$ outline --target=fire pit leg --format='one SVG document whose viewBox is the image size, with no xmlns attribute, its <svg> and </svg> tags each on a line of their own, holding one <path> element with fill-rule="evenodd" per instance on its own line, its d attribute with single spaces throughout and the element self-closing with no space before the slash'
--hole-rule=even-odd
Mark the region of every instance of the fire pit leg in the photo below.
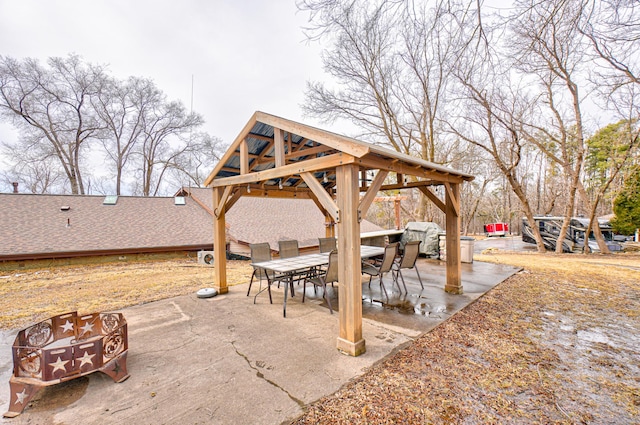
<svg viewBox="0 0 640 425">
<path fill-rule="evenodd" d="M 126 363 L 127 355 L 127 351 L 125 351 L 104 365 L 100 370 L 102 372 L 109 376 L 117 383 L 123 382 L 130 376 L 127 371 Z"/>
<path fill-rule="evenodd" d="M 41 388 L 40 386 L 32 385 L 14 381 L 12 377 L 10 380 L 10 395 L 11 393 L 9 410 L 3 414 L 3 417 L 12 418 L 18 416 L 24 409 L 35 395 Z"/>
</svg>

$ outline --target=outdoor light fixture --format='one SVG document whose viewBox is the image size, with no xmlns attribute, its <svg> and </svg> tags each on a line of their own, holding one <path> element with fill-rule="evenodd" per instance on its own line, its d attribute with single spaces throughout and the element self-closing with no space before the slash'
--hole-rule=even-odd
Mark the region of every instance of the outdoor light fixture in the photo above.
<svg viewBox="0 0 640 425">
<path fill-rule="evenodd" d="M 326 170 L 324 173 L 323 181 L 324 183 L 328 183 L 328 180 Z"/>
<path fill-rule="evenodd" d="M 247 186 L 247 193 L 251 193 L 251 188 L 249 183 Z"/>
<path fill-rule="evenodd" d="M 283 188 L 282 179 L 279 179 L 278 187 L 281 191 Z"/>
<path fill-rule="evenodd" d="M 403 186 L 406 187 L 407 185 L 407 178 L 404 178 L 403 181 Z"/>
</svg>

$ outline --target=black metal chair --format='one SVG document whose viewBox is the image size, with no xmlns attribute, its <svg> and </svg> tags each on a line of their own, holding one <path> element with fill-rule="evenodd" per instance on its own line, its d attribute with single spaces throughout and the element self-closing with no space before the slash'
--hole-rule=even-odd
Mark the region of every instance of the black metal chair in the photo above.
<svg viewBox="0 0 640 425">
<path fill-rule="evenodd" d="M 332 250 L 329 255 L 329 260 L 326 272 L 315 276 L 305 280 L 303 287 L 303 295 L 302 302 L 304 302 L 306 290 L 306 283 L 309 282 L 314 285 L 314 291 L 319 286 L 323 288 L 323 296 L 327 302 L 331 315 L 333 312 L 330 299 L 327 294 L 327 283 L 338 282 L 338 259 L 336 250 Z"/>
<path fill-rule="evenodd" d="M 419 254 L 419 248 L 422 241 L 417 240 L 415 241 L 410 241 L 405 244 L 402 256 L 394 262 L 392 269 L 392 274 L 394 281 L 398 286 L 399 290 L 398 276 L 401 279 L 406 293 L 408 293 L 404 278 L 401 271 L 403 269 L 415 269 L 417 275 L 422 288 L 425 289 L 419 273 L 418 269 L 415 265 Z"/>
<path fill-rule="evenodd" d="M 398 247 L 398 243 L 393 243 L 386 246 L 382 260 L 379 265 L 364 263 L 362 267 L 362 273 L 370 275 L 369 284 L 370 288 L 372 276 L 378 276 L 380 285 L 388 301 L 389 300 L 387 292 L 383 282 L 383 278 L 384 274 L 392 270 L 393 265 L 397 254 Z"/>
</svg>

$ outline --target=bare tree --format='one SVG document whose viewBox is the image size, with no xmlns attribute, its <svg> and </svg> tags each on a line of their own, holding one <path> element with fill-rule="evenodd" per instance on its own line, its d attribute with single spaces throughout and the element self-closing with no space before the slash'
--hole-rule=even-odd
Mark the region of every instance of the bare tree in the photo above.
<svg viewBox="0 0 640 425">
<path fill-rule="evenodd" d="M 65 182 L 65 177 L 56 158 L 42 151 L 43 144 L 38 141 L 29 144 L 27 139 L 23 137 L 17 145 L 3 143 L 0 150 L 7 159 L 0 174 L 9 188 L 14 181 L 19 184 L 20 191 L 32 193 L 57 193 L 64 192 Z"/>
<path fill-rule="evenodd" d="M 461 226 L 463 234 L 476 233 L 478 229 L 474 226 L 477 215 L 483 210 L 485 202 L 487 198 L 487 193 L 492 185 L 495 181 L 495 176 L 492 170 L 492 164 L 482 150 L 472 145 L 467 150 L 471 155 L 468 156 L 468 160 L 463 163 L 467 165 L 459 169 L 464 172 L 476 174 L 476 179 L 466 184 L 461 187 L 461 198 L 468 200 L 461 207 Z"/>
<path fill-rule="evenodd" d="M 373 136 L 379 142 L 391 145 L 397 151 L 415 155 L 430 161 L 437 161 L 435 148 L 439 131 L 438 120 L 444 109 L 451 66 L 456 54 L 460 35 L 456 15 L 465 10 L 458 2 L 446 1 L 418 3 L 399 1 L 384 1 L 373 4 L 365 1 L 349 1 L 305 0 L 298 3 L 299 8 L 312 13 L 312 24 L 307 33 L 310 38 L 326 38 L 332 42 L 332 47 L 323 54 L 324 69 L 338 82 L 340 89 L 331 89 L 321 82 L 309 83 L 307 89 L 307 102 L 303 107 L 308 114 L 327 120 L 346 119 L 358 126 L 366 136 Z"/>
<path fill-rule="evenodd" d="M 523 117 L 528 111 L 529 105 L 509 90 L 511 84 L 503 75 L 493 74 L 487 69 L 480 70 L 484 65 L 472 61 L 466 65 L 476 65 L 460 69 L 458 76 L 463 89 L 461 94 L 465 96 L 465 101 L 461 108 L 462 112 L 450 126 L 450 131 L 458 137 L 471 145 L 481 149 L 490 156 L 520 202 L 524 213 L 530 223 L 534 223 L 534 214 L 527 195 L 526 187 L 521 180 L 521 162 L 526 141 L 520 123 Z M 545 248 L 542 238 L 537 227 L 532 225 L 538 251 L 544 252 Z"/>
<path fill-rule="evenodd" d="M 564 222 L 561 235 L 565 233 L 579 198 L 589 217 L 601 253 L 609 252 L 596 219 L 599 204 L 612 181 L 602 180 L 595 197 L 589 197 L 584 181 L 584 163 L 588 153 L 585 143 L 586 135 L 582 110 L 585 99 L 596 100 L 593 94 L 598 93 L 604 98 L 608 107 L 616 111 L 621 118 L 635 120 L 638 116 L 638 88 L 637 72 L 639 61 L 632 48 L 640 42 L 637 17 L 638 6 L 632 2 L 611 0 L 599 1 L 556 0 L 546 2 L 518 1 L 512 28 L 515 56 L 518 60 L 519 67 L 525 74 L 537 76 L 541 89 L 541 107 L 537 122 L 529 122 L 530 139 L 551 159 L 563 167 L 569 183 Z M 634 137 L 628 139 L 628 148 L 634 147 Z"/>
<path fill-rule="evenodd" d="M 151 80 L 134 77 L 130 77 L 125 83 L 111 78 L 102 96 L 94 100 L 94 105 L 100 119 L 104 121 L 105 129 L 101 137 L 107 159 L 113 164 L 115 177 L 115 193 L 120 196 L 122 189 L 122 183 L 129 160 L 137 143 L 141 142 L 143 129 L 143 118 L 147 109 L 157 108 L 159 103 L 163 101 L 160 91 Z"/>
<path fill-rule="evenodd" d="M 156 196 L 161 188 L 164 177 L 169 170 L 175 167 L 176 160 L 191 148 L 188 143 L 190 133 L 204 123 L 202 117 L 196 113 L 188 113 L 183 105 L 179 102 L 167 102 L 163 99 L 162 103 L 157 104 L 145 111 L 142 118 L 143 131 L 142 136 L 142 142 L 136 147 L 136 153 L 138 164 L 136 168 L 140 177 L 138 191 L 142 196 Z"/>
<path fill-rule="evenodd" d="M 602 93 L 609 94 L 615 93 L 621 88 L 628 85 L 640 84 L 640 59 L 637 54 L 640 44 L 640 5 L 637 1 L 629 0 L 589 0 L 584 2 L 583 16 L 579 31 L 589 39 L 594 51 L 594 55 L 605 61 L 594 70 L 594 77 Z"/>
<path fill-rule="evenodd" d="M 591 74 L 591 78 L 600 94 L 605 101 L 605 105 L 621 120 L 615 128 L 623 130 L 621 135 L 608 146 L 610 155 L 606 158 L 608 173 L 599 180 L 600 185 L 595 191 L 590 226 L 595 220 L 595 211 L 610 186 L 624 168 L 637 162 L 639 135 L 637 122 L 640 118 L 640 58 L 637 53 L 640 46 L 640 4 L 634 1 L 622 0 L 590 0 L 585 3 L 583 18 L 579 30 L 590 42 L 593 49 L 592 56 L 596 65 Z M 609 126 L 600 132 L 604 130 L 613 128 Z"/>
<path fill-rule="evenodd" d="M 510 27 L 512 56 L 516 62 L 518 69 L 526 75 L 535 76 L 541 88 L 541 111 L 536 122 L 532 121 L 526 126 L 529 130 L 529 139 L 562 166 L 569 182 L 569 191 L 564 213 L 565 217 L 558 240 L 563 240 L 568 230 L 571 217 L 575 211 L 576 195 L 580 196 L 583 203 L 589 210 L 591 206 L 581 181 L 585 155 L 585 131 L 583 123 L 582 103 L 585 97 L 581 93 L 581 87 L 586 90 L 580 76 L 584 73 L 588 60 L 585 50 L 585 44 L 578 29 L 583 11 L 581 0 L 554 0 L 543 2 L 532 0 L 520 0 L 515 2 L 516 6 Z M 560 155 L 553 154 L 544 143 L 534 137 L 533 133 L 541 133 L 558 144 Z M 594 222 L 594 232 L 601 252 L 605 253 L 609 252 L 597 222 Z M 555 252 L 562 252 L 563 244 L 557 244 Z M 547 122 L 539 119 L 546 116 Z"/>
<path fill-rule="evenodd" d="M 19 61 L 9 57 L 0 57 L 0 115 L 10 119 L 23 133 L 23 137 L 30 143 L 36 142 L 41 145 L 47 157 L 52 156 L 57 158 L 66 177 L 72 194 L 85 194 L 85 189 L 82 176 L 83 171 L 82 160 L 86 146 L 101 129 L 102 124 L 91 106 L 91 100 L 100 95 L 105 83 L 105 73 L 101 66 L 83 64 L 78 56 L 71 55 L 66 58 L 49 58 L 47 69 L 43 67 L 36 60 L 30 59 Z"/>
<path fill-rule="evenodd" d="M 179 186 L 201 186 L 215 165 L 220 159 L 226 150 L 226 146 L 221 139 L 211 136 L 207 133 L 195 133 L 190 137 L 185 151 L 174 159 L 171 176 L 172 180 Z"/>
<path fill-rule="evenodd" d="M 452 68 L 463 42 L 463 23 L 470 15 L 470 5 L 474 1 L 442 0 L 426 2 L 399 1 L 327 0 L 302 0 L 297 3 L 300 9 L 310 13 L 310 25 L 306 30 L 310 40 L 322 39 L 332 44 L 323 54 L 324 68 L 337 84 L 336 89 L 321 82 L 311 82 L 307 84 L 306 101 L 303 107 L 307 114 L 318 117 L 328 122 L 345 119 L 356 125 L 361 132 L 360 136 L 391 147 L 395 150 L 434 162 L 446 164 L 460 153 L 448 151 L 443 135 L 442 120 L 446 115 Z M 433 214 L 429 209 L 430 203 L 422 196 L 416 215 L 422 219 Z"/>
<path fill-rule="evenodd" d="M 0 117 L 8 120 L 21 131 L 17 142 L 5 143 L 1 151 L 9 161 L 11 170 L 25 174 L 26 187 L 33 187 L 33 192 L 56 191 L 84 194 L 96 188 L 100 191 L 122 194 L 124 182 L 132 183 L 132 176 L 139 178 L 139 182 L 133 182 L 134 192 L 146 196 L 159 194 L 168 170 L 175 174 L 190 173 L 203 174 L 199 167 L 211 164 L 212 156 L 196 166 L 197 149 L 202 148 L 211 151 L 217 140 L 197 131 L 204 121 L 198 113 L 188 113 L 180 102 L 169 101 L 150 79 L 132 77 L 124 81 L 109 76 L 102 66 L 83 63 L 79 56 L 71 55 L 66 58 L 50 58 L 46 68 L 33 59 L 18 60 L 8 57 L 0 57 Z M 94 166 L 101 152 L 106 157 L 105 166 L 114 178 L 113 184 L 97 172 L 105 168 Z M 64 175 L 67 184 L 61 185 L 58 175 Z M 101 147 L 93 141 L 101 141 L 103 150 L 88 148 Z"/>
</svg>

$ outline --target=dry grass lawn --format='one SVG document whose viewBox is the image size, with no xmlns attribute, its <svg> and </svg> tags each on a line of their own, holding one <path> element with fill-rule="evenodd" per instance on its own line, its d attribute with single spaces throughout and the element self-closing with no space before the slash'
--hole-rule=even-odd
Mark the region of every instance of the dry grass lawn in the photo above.
<svg viewBox="0 0 640 425">
<path fill-rule="evenodd" d="M 59 267 L 48 269 L 30 270 L 22 272 L 6 272 L 0 276 L 0 329 L 19 329 L 39 320 L 70 311 L 77 311 L 81 314 L 103 311 L 111 311 L 134 305 L 191 293 L 203 288 L 212 286 L 213 278 L 213 269 L 207 266 L 196 264 L 193 259 L 176 260 L 117 263 Z M 227 277 L 229 286 L 248 282 L 252 271 L 248 261 L 228 261 Z"/>
</svg>

